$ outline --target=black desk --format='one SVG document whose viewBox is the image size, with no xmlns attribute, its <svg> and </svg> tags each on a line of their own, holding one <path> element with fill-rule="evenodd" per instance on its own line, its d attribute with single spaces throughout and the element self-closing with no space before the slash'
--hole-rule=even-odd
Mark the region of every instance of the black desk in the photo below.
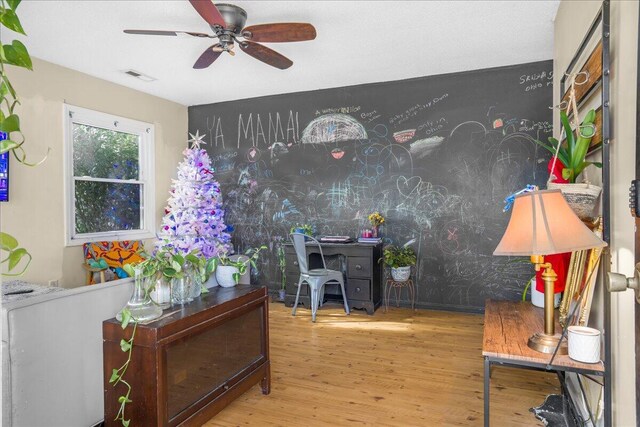
<svg viewBox="0 0 640 427">
<path fill-rule="evenodd" d="M 351 243 L 344 244 L 334 243 L 321 243 L 322 249 L 328 269 L 342 271 L 345 277 L 345 290 L 350 308 L 366 309 L 368 314 L 372 315 L 377 307 L 381 305 L 381 286 L 383 264 L 378 262 L 382 255 L 382 244 L 375 245 L 371 244 Z M 297 285 L 300 275 L 296 254 L 292 244 L 285 244 L 286 271 L 286 290 L 285 305 L 289 307 L 293 306 L 297 289 Z M 317 244 L 309 241 L 306 246 L 310 269 L 323 268 Z M 325 295 L 326 299 L 341 298 L 341 293 L 337 284 L 326 284 L 325 289 Z M 300 302 L 306 307 L 310 307 L 310 298 L 308 292 L 308 286 L 303 285 L 300 294 Z"/>
</svg>

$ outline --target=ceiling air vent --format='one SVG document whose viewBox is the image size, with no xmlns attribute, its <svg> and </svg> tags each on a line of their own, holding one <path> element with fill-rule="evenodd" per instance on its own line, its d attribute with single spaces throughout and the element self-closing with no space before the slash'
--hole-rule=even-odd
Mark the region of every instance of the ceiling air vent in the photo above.
<svg viewBox="0 0 640 427">
<path fill-rule="evenodd" d="M 156 78 L 146 75 L 137 71 L 133 70 L 130 69 L 123 72 L 128 75 L 136 78 L 146 82 L 151 82 L 157 80 Z"/>
</svg>

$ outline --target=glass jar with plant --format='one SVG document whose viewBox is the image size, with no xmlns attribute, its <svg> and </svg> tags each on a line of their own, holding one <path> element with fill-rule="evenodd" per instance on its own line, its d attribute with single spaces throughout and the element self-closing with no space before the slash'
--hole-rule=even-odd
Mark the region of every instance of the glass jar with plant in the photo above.
<svg viewBox="0 0 640 427">
<path fill-rule="evenodd" d="M 196 284 L 200 289 L 200 293 L 208 293 L 209 291 L 206 284 L 210 277 L 216 270 L 218 262 L 218 258 L 207 258 L 197 251 L 193 251 L 185 256 L 186 261 L 190 263 L 193 268 L 193 272 Z"/>
<path fill-rule="evenodd" d="M 200 286 L 196 286 L 196 277 L 195 279 L 196 270 L 194 266 L 187 260 L 186 256 L 176 253 L 172 253 L 165 250 L 157 252 L 156 257 L 160 260 L 162 268 L 162 274 L 171 281 L 171 302 L 174 304 L 182 304 L 190 302 L 196 297 L 199 296 L 201 291 Z"/>
<path fill-rule="evenodd" d="M 220 286 L 225 287 L 232 287 L 238 284 L 241 276 L 245 274 L 249 265 L 257 268 L 256 262 L 259 257 L 260 252 L 267 249 L 267 247 L 263 245 L 258 248 L 251 248 L 246 251 L 243 257 L 237 260 L 232 260 L 226 255 L 219 256 L 217 266 L 215 270 L 216 278 Z"/>
<path fill-rule="evenodd" d="M 413 248 L 407 245 L 399 247 L 391 245 L 384 248 L 383 252 L 383 256 L 378 262 L 382 262 L 391 268 L 391 274 L 393 279 L 397 281 L 405 281 L 409 279 L 411 270 L 411 266 L 415 265 L 417 261 L 417 257 Z"/>
</svg>

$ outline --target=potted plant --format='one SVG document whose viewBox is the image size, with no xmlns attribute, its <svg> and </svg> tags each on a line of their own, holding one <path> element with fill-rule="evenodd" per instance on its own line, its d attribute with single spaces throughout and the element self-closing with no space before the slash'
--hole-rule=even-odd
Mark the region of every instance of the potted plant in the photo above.
<svg viewBox="0 0 640 427">
<path fill-rule="evenodd" d="M 281 274 L 281 287 L 279 290 L 279 300 L 284 302 L 286 294 L 286 276 L 285 272 L 286 266 L 286 260 L 284 248 L 281 244 L 277 249 L 278 266 L 280 270 Z"/>
<path fill-rule="evenodd" d="M 256 262 L 259 256 L 259 252 L 268 248 L 264 245 L 258 248 L 250 248 L 245 253 L 246 259 L 240 259 L 236 261 L 231 260 L 228 256 L 222 255 L 217 258 L 217 266 L 215 269 L 216 278 L 219 285 L 223 287 L 232 287 L 238 284 L 241 276 L 246 272 L 248 265 L 251 265 L 255 268 L 257 268 Z"/>
<path fill-rule="evenodd" d="M 296 223 L 296 225 L 292 226 L 290 230 L 290 233 L 301 233 L 312 237 L 314 232 L 312 226 L 308 224 L 302 224 Z"/>
<path fill-rule="evenodd" d="M 568 116 L 564 110 L 559 113 L 564 133 L 566 137 L 566 144 L 561 144 L 557 139 L 550 137 L 547 144 L 537 140 L 536 143 L 548 150 L 556 157 L 556 167 L 552 167 L 551 173 L 556 175 L 555 181 L 548 183 L 548 189 L 560 189 L 568 203 L 581 219 L 587 219 L 591 217 L 596 201 L 602 188 L 589 183 L 579 183 L 575 181 L 588 165 L 593 165 L 601 169 L 603 163 L 591 162 L 585 160 L 591 141 L 596 132 L 595 123 L 595 112 L 592 108 L 586 114 L 581 124 L 574 133 L 571 127 Z"/>
<path fill-rule="evenodd" d="M 178 253 L 174 253 L 164 250 L 160 250 L 156 255 L 159 265 L 160 270 L 165 278 L 171 281 L 171 302 L 177 304 L 182 304 L 190 302 L 201 294 L 201 288 L 197 266 L 198 262 L 196 257 L 197 251 L 193 251 L 184 256 Z"/>
<path fill-rule="evenodd" d="M 208 259 L 201 254 L 197 255 L 195 253 L 191 253 L 185 256 L 186 260 L 190 262 L 194 269 L 194 273 L 201 290 L 201 293 L 207 293 L 209 292 L 206 284 L 210 277 L 215 271 L 218 263 L 218 259 L 214 257 Z"/>
<path fill-rule="evenodd" d="M 409 279 L 411 270 L 411 266 L 415 265 L 417 261 L 417 257 L 413 248 L 407 245 L 399 247 L 391 245 L 386 247 L 383 252 L 383 256 L 379 261 L 384 261 L 385 264 L 391 268 L 391 274 L 394 281 L 405 281 Z"/>
</svg>

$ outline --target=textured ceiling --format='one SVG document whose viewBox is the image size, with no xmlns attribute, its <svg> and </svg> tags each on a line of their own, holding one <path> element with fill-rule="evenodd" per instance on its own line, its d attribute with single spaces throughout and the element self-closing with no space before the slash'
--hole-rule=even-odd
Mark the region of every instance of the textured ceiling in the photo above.
<svg viewBox="0 0 640 427">
<path fill-rule="evenodd" d="M 211 32 L 208 26 L 186 0 L 176 1 L 43 1 L 29 0 L 22 3 L 18 11 L 28 36 L 24 41 L 33 56 L 107 80 L 186 105 L 202 104 L 267 95 L 408 78 L 552 59 L 553 21 L 560 1 L 237 1 L 248 13 L 247 25 L 274 22 L 310 22 L 316 27 L 318 35 L 315 41 L 292 43 L 275 43 L 267 45 L 293 60 L 294 66 L 284 71 L 273 68 L 250 57 L 239 50 L 235 57 L 224 54 L 207 70 L 193 70 L 192 65 L 205 48 L 212 44 L 212 40 L 187 37 L 137 36 L 122 34 L 123 29 L 154 29 Z M 129 68 L 157 78 L 154 82 L 147 83 L 121 73 Z"/>
</svg>

